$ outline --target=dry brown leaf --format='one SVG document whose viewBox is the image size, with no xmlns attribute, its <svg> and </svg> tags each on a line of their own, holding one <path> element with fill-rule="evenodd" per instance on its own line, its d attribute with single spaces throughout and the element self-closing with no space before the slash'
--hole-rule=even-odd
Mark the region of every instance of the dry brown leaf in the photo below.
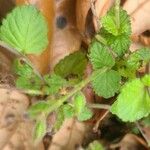
<svg viewBox="0 0 150 150">
<path fill-rule="evenodd" d="M 10 72 L 12 65 L 11 67 L 12 63 L 13 57 L 10 53 L 11 52 L 9 52 L 4 48 L 0 46 L 0 71 L 1 73 Z"/>
<path fill-rule="evenodd" d="M 51 43 L 53 31 L 53 27 L 54 11 L 54 1 L 52 0 L 16 0 L 16 4 L 18 5 L 26 3 L 24 4 L 31 4 L 35 5 L 41 10 L 47 21 L 48 25 L 49 32 L 48 35 L 49 40 L 49 44 L 46 50 L 40 55 L 39 56 L 35 55 L 30 55 L 29 58 L 30 58 L 32 62 L 39 71 L 39 72 L 43 74 L 48 72 L 49 71 L 50 55 L 51 48 L 49 47 L 51 47 Z"/>
<path fill-rule="evenodd" d="M 41 141 L 38 145 L 34 145 L 32 138 L 33 129 L 34 127 L 34 123 L 27 118 L 26 119 L 24 115 L 29 105 L 29 99 L 23 94 L 22 94 L 15 90 L 11 90 L 3 89 L 4 85 L 1 85 L 0 88 L 0 93 L 1 97 L 0 102 L 0 149 L 7 150 L 32 150 L 44 150 L 43 145 Z"/>
<path fill-rule="evenodd" d="M 74 119 L 68 119 L 70 120 L 66 120 L 61 128 L 53 137 L 52 142 L 48 150 L 74 150 L 77 146 L 81 145 L 86 132 L 87 128 L 84 123 L 81 123 Z"/>
<path fill-rule="evenodd" d="M 15 5 L 14 6 L 14 1 L 12 0 L 1 0 L 0 3 L 0 20 L 6 16 L 6 13 L 10 11 Z"/>
<path fill-rule="evenodd" d="M 132 32 L 133 35 L 138 35 L 144 32 L 145 31 L 150 29 L 150 21 L 149 17 L 150 11 L 150 0 L 127 0 L 123 7 L 129 14 L 131 16 Z"/>
<path fill-rule="evenodd" d="M 115 0 L 107 0 L 99 1 L 101 0 L 96 0 L 95 5 L 95 10 L 98 17 L 100 17 L 104 16 L 112 5 L 113 5 L 114 1 Z"/>
<path fill-rule="evenodd" d="M 77 27 L 82 35 L 83 33 L 84 35 L 86 28 L 85 30 L 86 26 L 86 21 L 89 10 L 91 6 L 90 5 L 90 1 L 88 0 L 77 0 L 76 3 L 76 13 Z"/>
<path fill-rule="evenodd" d="M 120 144 L 120 150 L 148 150 L 148 148 L 146 144 L 143 140 L 144 139 L 142 139 L 135 135 L 131 134 L 129 134 L 125 135 L 125 136 L 122 140 Z"/>
<path fill-rule="evenodd" d="M 105 15 L 106 13 L 112 5 L 114 2 L 114 0 L 102 0 L 104 1 L 96 0 L 77 0 L 76 5 L 76 14 L 77 22 L 77 26 L 80 32 L 83 36 L 83 37 L 88 35 L 89 36 L 87 32 L 87 21 L 89 25 L 90 23 L 92 19 L 92 17 L 90 18 L 91 20 L 89 21 L 88 22 L 88 17 L 90 14 L 90 10 L 92 11 L 93 15 L 92 14 L 93 18 L 93 22 L 95 27 L 95 31 L 98 31 L 99 26 L 98 22 L 98 18 L 99 18 Z M 92 27 L 91 25 L 88 30 L 89 34 L 91 31 L 90 31 Z"/>
<path fill-rule="evenodd" d="M 24 121 L 19 123 L 18 127 L 10 140 L 3 150 L 44 150 L 44 146 L 42 142 L 41 142 L 36 145 L 32 144 L 34 143 L 32 139 L 32 134 L 34 126 L 33 122 L 32 122 L 28 120 L 24 120 Z"/>
<path fill-rule="evenodd" d="M 113 150 L 115 150 L 119 148 L 119 150 L 148 150 L 148 148 L 144 140 L 141 138 L 133 134 L 129 134 L 131 133 L 128 134 L 127 133 L 119 143 L 110 145 L 110 148 Z"/>
<path fill-rule="evenodd" d="M 24 112 L 29 104 L 28 98 L 24 95 L 19 93 L 20 92 L 15 91 L 11 91 L 6 89 L 2 89 L 1 87 L 0 92 L 1 97 L 0 100 L 0 149 L 2 149 L 9 141 L 12 136 L 16 130 L 18 126 L 18 124 Z"/>
<path fill-rule="evenodd" d="M 130 47 L 130 51 L 132 52 L 143 47 L 144 46 L 139 43 L 137 43 L 133 42 Z"/>
<path fill-rule="evenodd" d="M 50 65 L 52 70 L 54 66 L 54 65 L 59 62 L 59 60 L 63 58 L 73 52 L 77 50 L 79 50 L 81 42 L 81 38 L 78 31 L 76 27 L 75 6 L 75 0 L 62 0 L 60 1 L 56 1 L 55 4 L 56 5 L 54 23 L 54 33 L 52 41 L 51 54 L 51 58 Z"/>
<path fill-rule="evenodd" d="M 144 133 L 147 138 L 148 141 L 150 141 L 150 126 L 143 126 L 142 129 Z"/>
</svg>

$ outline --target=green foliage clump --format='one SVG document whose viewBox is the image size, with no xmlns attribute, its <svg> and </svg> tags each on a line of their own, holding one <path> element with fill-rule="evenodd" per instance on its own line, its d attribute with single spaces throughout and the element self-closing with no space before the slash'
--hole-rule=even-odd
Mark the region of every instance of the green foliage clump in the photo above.
<svg viewBox="0 0 150 150">
<path fill-rule="evenodd" d="M 34 134 L 34 139 L 41 139 L 45 134 L 47 129 L 46 120 L 50 113 L 55 112 L 57 117 L 54 127 L 55 131 L 59 129 L 65 119 L 74 117 L 78 119 L 78 121 L 85 121 L 89 119 L 93 116 L 93 112 L 91 111 L 90 106 L 87 102 L 82 90 L 87 84 L 91 83 L 93 90 L 98 96 L 102 96 L 106 99 L 113 97 L 117 97 L 115 101 L 110 107 L 110 111 L 117 116 L 123 121 L 133 122 L 149 115 L 150 113 L 150 76 L 149 74 L 137 77 L 138 71 L 141 67 L 145 67 L 150 61 L 150 50 L 147 48 L 140 49 L 132 53 L 129 51 L 130 43 L 131 29 L 130 18 L 127 13 L 121 8 L 117 9 L 114 6 L 100 21 L 103 26 L 93 39 L 89 47 L 88 57 L 82 51 L 78 51 L 67 56 L 56 65 L 53 73 L 42 76 L 37 73 L 35 68 L 27 61 L 23 62 L 19 60 L 14 61 L 14 70 L 17 76 L 16 85 L 19 89 L 24 89 L 31 93 L 31 91 L 36 95 L 40 95 L 42 100 L 34 104 L 29 108 L 28 113 L 36 122 Z M 33 6 L 28 5 L 24 5 L 15 8 L 3 21 L 0 30 L 0 39 L 14 48 L 24 56 L 27 54 L 39 54 L 43 52 L 48 44 L 47 35 L 48 29 L 44 18 L 40 11 Z M 89 58 L 93 71 L 89 77 L 84 78 L 84 72 Z M 90 150 L 103 149 L 99 143 L 95 142 L 89 145 Z"/>
</svg>

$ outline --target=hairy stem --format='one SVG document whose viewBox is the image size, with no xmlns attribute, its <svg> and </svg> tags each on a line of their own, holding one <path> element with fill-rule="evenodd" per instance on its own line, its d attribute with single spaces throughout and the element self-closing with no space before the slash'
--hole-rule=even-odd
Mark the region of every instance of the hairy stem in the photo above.
<svg viewBox="0 0 150 150">
<path fill-rule="evenodd" d="M 116 23 L 118 30 L 120 27 L 120 0 L 115 0 L 115 11 L 116 19 Z"/>
<path fill-rule="evenodd" d="M 101 69 L 93 72 L 91 76 L 87 77 L 86 79 L 82 81 L 74 87 L 74 88 L 71 92 L 64 96 L 60 99 L 56 101 L 56 102 L 49 110 L 49 112 L 51 112 L 55 110 L 61 106 L 62 105 L 64 105 L 62 104 L 68 100 L 78 92 L 83 89 L 86 85 L 94 79 L 97 78 L 98 75 L 106 71 L 108 68 L 105 67 Z M 49 101 L 51 101 L 50 99 Z"/>
<path fill-rule="evenodd" d="M 113 50 L 109 47 L 108 46 L 106 39 L 99 34 L 98 33 L 95 37 L 97 41 L 98 41 L 107 47 L 107 49 L 110 54 L 112 54 L 112 55 L 114 59 L 118 56 L 117 55 L 114 51 L 111 51 Z"/>
<path fill-rule="evenodd" d="M 99 34 L 98 33 L 95 37 L 97 41 L 98 41 L 106 46 L 107 46 L 107 42 L 106 39 Z"/>
<path fill-rule="evenodd" d="M 43 96 L 44 95 L 45 97 L 45 92 L 44 94 L 41 90 L 37 90 L 27 89 L 25 90 L 12 87 L 8 87 L 6 86 L 0 85 L 0 89 L 12 90 L 11 91 L 13 90 L 14 91 L 22 92 L 20 93 L 31 95 L 36 95 L 37 96 L 42 95 Z"/>
<path fill-rule="evenodd" d="M 109 110 L 111 106 L 106 104 L 88 104 L 88 107 L 91 108 L 100 109 L 104 109 Z"/>
<path fill-rule="evenodd" d="M 21 59 L 23 59 L 33 70 L 36 75 L 43 81 L 44 81 L 44 80 L 40 73 L 39 73 L 37 69 L 28 58 L 27 56 L 22 53 L 18 51 L 14 48 L 10 47 L 9 45 L 2 41 L 0 41 L 0 46 L 4 47 L 5 48 L 10 52 L 17 56 L 17 57 L 21 57 Z"/>
</svg>

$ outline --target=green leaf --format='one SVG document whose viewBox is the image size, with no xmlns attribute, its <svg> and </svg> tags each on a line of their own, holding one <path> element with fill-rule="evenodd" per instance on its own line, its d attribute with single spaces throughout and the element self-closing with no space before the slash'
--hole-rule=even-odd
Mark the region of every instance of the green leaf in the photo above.
<svg viewBox="0 0 150 150">
<path fill-rule="evenodd" d="M 80 114 L 83 110 L 86 104 L 86 100 L 84 94 L 80 92 L 76 94 L 74 98 L 73 104 L 74 104 L 75 113 L 78 114 Z"/>
<path fill-rule="evenodd" d="M 16 59 L 13 63 L 13 69 L 16 74 L 20 76 L 24 76 L 29 77 L 33 75 L 34 74 L 33 70 L 28 64 L 23 61 L 19 59 Z"/>
<path fill-rule="evenodd" d="M 117 93 L 120 87 L 120 84 L 121 78 L 118 72 L 117 72 L 113 70 L 108 70 L 110 71 L 103 72 L 99 74 L 93 79 L 92 84 L 93 87 L 95 92 L 98 96 L 103 96 L 105 98 L 109 98 L 114 96 L 115 94 L 116 93 Z"/>
<path fill-rule="evenodd" d="M 81 121 L 85 121 L 92 118 L 93 114 L 91 110 L 87 107 L 84 107 L 83 111 L 79 114 L 77 116 L 78 120 Z"/>
<path fill-rule="evenodd" d="M 38 121 L 37 122 L 34 129 L 34 136 L 33 136 L 35 141 L 39 141 L 42 140 L 42 139 L 46 133 L 46 121 L 42 120 Z"/>
<path fill-rule="evenodd" d="M 115 60 L 113 58 L 111 53 L 109 53 L 108 49 L 104 46 L 98 42 L 96 41 L 95 41 L 91 44 L 90 48 L 90 52 L 89 57 L 91 62 L 93 66 L 93 68 L 94 70 L 99 69 L 105 67 L 110 67 L 110 68 L 114 66 L 115 64 Z"/>
<path fill-rule="evenodd" d="M 118 35 L 118 31 L 114 17 L 109 11 L 108 14 L 106 16 L 102 17 L 101 22 L 103 27 L 110 33 L 116 36 Z"/>
<path fill-rule="evenodd" d="M 146 86 L 150 86 L 150 74 L 146 74 L 148 75 L 145 75 L 142 79 L 143 84 Z"/>
<path fill-rule="evenodd" d="M 57 111 L 56 113 L 57 117 L 56 121 L 54 125 L 54 128 L 57 132 L 59 130 L 63 123 L 65 119 L 64 112 L 63 114 L 63 109 L 61 106 Z"/>
<path fill-rule="evenodd" d="M 74 115 L 74 109 L 71 105 L 67 104 L 66 104 L 62 106 L 63 108 L 64 117 L 67 118 L 72 118 Z"/>
<path fill-rule="evenodd" d="M 101 144 L 101 143 L 97 141 L 93 141 L 93 142 L 89 144 L 88 148 L 85 150 L 104 150 L 104 148 Z"/>
<path fill-rule="evenodd" d="M 55 66 L 54 71 L 57 75 L 59 75 L 64 78 L 68 77 L 70 75 L 75 75 L 79 77 L 82 77 L 83 74 L 87 63 L 87 59 L 85 54 L 83 52 L 79 51 L 75 52 L 71 54 L 68 56 L 67 56 L 62 60 Z"/>
<path fill-rule="evenodd" d="M 148 48 L 142 48 L 132 53 L 129 57 L 127 61 L 127 67 L 133 70 L 137 70 L 142 64 L 143 63 L 148 63 L 150 60 L 150 49 Z"/>
<path fill-rule="evenodd" d="M 45 50 L 48 44 L 48 30 L 46 21 L 44 17 L 37 8 L 31 5 L 24 5 L 16 7 L 15 8 L 12 12 L 7 15 L 6 20 L 5 18 L 2 22 L 2 25 L 0 29 L 0 39 L 19 51 L 20 52 L 26 54 L 39 54 L 43 52 L 43 50 Z"/>
<path fill-rule="evenodd" d="M 18 77 L 18 79 L 16 81 L 16 87 L 22 89 L 29 89 L 36 90 L 40 90 L 42 82 L 41 84 L 41 82 L 40 78 L 35 75 L 34 75 L 30 77 L 26 76 L 22 76 Z"/>
<path fill-rule="evenodd" d="M 129 36 L 124 34 L 122 35 L 116 36 L 112 36 L 114 35 L 109 34 L 109 36 L 107 35 L 106 39 L 109 46 L 110 44 L 110 46 L 115 53 L 119 56 L 123 56 L 125 53 L 129 51 L 129 48 L 131 41 Z"/>
<path fill-rule="evenodd" d="M 119 13 L 120 19 L 120 28 L 118 29 L 116 22 L 115 8 L 113 6 L 113 8 L 109 10 L 111 11 L 108 11 L 107 15 L 103 17 L 102 17 L 101 21 L 102 25 L 106 31 L 110 33 L 115 36 L 117 36 L 123 34 L 130 35 L 131 33 L 131 28 L 130 19 L 126 11 L 121 8 L 120 9 L 120 15 Z"/>
<path fill-rule="evenodd" d="M 117 36 L 115 36 L 109 33 L 103 28 L 101 29 L 99 34 L 104 38 L 105 38 L 106 41 L 108 45 L 113 51 L 115 53 L 119 56 L 123 56 L 125 53 L 129 51 L 129 47 L 131 43 L 130 36 L 126 34 L 122 34 Z"/>
<path fill-rule="evenodd" d="M 140 79 L 136 79 L 129 82 L 122 88 L 122 89 L 120 94 L 117 99 L 114 103 L 111 108 L 111 112 L 116 115 L 121 119 L 124 121 L 126 121 L 133 122 L 138 120 L 149 115 L 150 111 L 150 98 L 146 90 L 144 85 L 141 81 Z"/>
<path fill-rule="evenodd" d="M 55 94 L 66 84 L 66 80 L 59 76 L 55 74 L 51 74 L 53 75 L 45 75 L 44 78 L 48 86 L 45 86 L 44 89 L 47 94 Z"/>
<path fill-rule="evenodd" d="M 29 115 L 32 117 L 37 117 L 37 115 L 39 115 L 41 113 L 47 112 L 50 106 L 47 102 L 43 101 L 39 101 L 41 102 L 38 102 L 32 105 L 28 110 Z"/>
<path fill-rule="evenodd" d="M 118 70 L 117 70 L 120 75 L 121 76 L 129 79 L 133 79 L 136 78 L 136 71 L 131 70 L 130 68 L 124 67 L 120 67 L 122 68 L 118 68 Z"/>
</svg>

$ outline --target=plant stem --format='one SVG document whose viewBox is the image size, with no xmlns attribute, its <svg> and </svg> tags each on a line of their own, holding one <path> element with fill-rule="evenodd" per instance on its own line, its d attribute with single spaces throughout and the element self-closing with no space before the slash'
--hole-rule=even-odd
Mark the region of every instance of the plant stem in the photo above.
<svg viewBox="0 0 150 150">
<path fill-rule="evenodd" d="M 9 45 L 2 41 L 0 41 L 0 46 L 6 49 L 13 54 L 17 56 L 21 55 L 20 54 L 17 50 L 9 46 Z"/>
<path fill-rule="evenodd" d="M 145 133 L 144 133 L 140 124 L 138 123 L 140 122 L 135 122 L 136 125 L 143 137 L 147 143 L 148 145 L 148 147 L 150 147 L 150 143 L 148 138 Z"/>
<path fill-rule="evenodd" d="M 22 54 L 21 55 L 23 60 L 32 68 L 34 73 L 44 82 L 45 82 L 42 76 L 37 69 L 32 63 L 27 56 L 26 56 Z"/>
<path fill-rule="evenodd" d="M 120 27 L 120 0 L 115 0 L 115 11 L 116 19 L 116 23 L 118 30 Z"/>
<path fill-rule="evenodd" d="M 106 46 L 107 46 L 107 42 L 106 39 L 99 34 L 98 33 L 95 37 L 98 41 Z"/>
<path fill-rule="evenodd" d="M 8 87 L 6 86 L 1 86 L 0 84 L 0 89 L 13 90 L 26 94 L 31 95 L 37 95 L 37 96 L 41 95 L 45 95 L 42 91 L 38 90 L 34 90 L 30 89 L 25 90 L 21 89 Z"/>
<path fill-rule="evenodd" d="M 88 104 L 88 107 L 91 108 L 100 109 L 104 109 L 109 110 L 111 106 L 106 104 Z"/>
<path fill-rule="evenodd" d="M 78 84 L 77 84 L 73 90 L 69 93 L 61 98 L 62 99 L 57 100 L 55 104 L 49 109 L 49 112 L 51 112 L 55 110 L 61 106 L 65 102 L 73 96 L 78 92 L 83 89 L 86 85 L 94 79 L 98 77 L 96 76 L 100 76 L 98 75 L 106 71 L 108 68 L 105 67 L 99 70 L 94 71 L 91 76 L 87 77 L 86 79 L 82 81 Z M 49 101 L 51 101 L 50 99 Z"/>
<path fill-rule="evenodd" d="M 37 69 L 28 58 L 28 57 L 20 52 L 19 52 L 14 48 L 10 47 L 9 45 L 2 41 L 0 41 L 0 46 L 4 47 L 5 48 L 10 52 L 17 56 L 17 57 L 20 56 L 33 70 L 36 75 L 43 81 L 44 81 L 43 77 L 41 75 L 38 71 Z"/>
<path fill-rule="evenodd" d="M 106 46 L 109 53 L 112 54 L 113 58 L 115 59 L 117 56 L 117 54 L 109 48 L 107 43 L 106 39 L 99 34 L 98 33 L 95 37 L 98 41 Z"/>
<path fill-rule="evenodd" d="M 29 95 L 39 95 L 37 96 L 41 95 L 45 95 L 42 91 L 38 90 L 33 90 L 30 89 L 26 90 L 21 90 L 19 91 Z"/>
</svg>

